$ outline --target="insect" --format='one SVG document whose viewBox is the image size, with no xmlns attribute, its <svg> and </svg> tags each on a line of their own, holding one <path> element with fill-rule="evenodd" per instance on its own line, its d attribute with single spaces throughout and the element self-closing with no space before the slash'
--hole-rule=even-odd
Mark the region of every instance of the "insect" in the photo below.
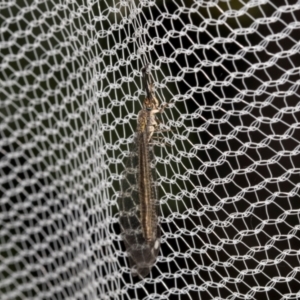
<svg viewBox="0 0 300 300">
<path fill-rule="evenodd" d="M 160 238 L 161 234 L 158 219 L 160 212 L 155 170 L 151 163 L 154 159 L 153 146 L 153 134 L 159 132 L 159 121 L 156 115 L 158 113 L 162 113 L 167 104 L 159 108 L 159 102 L 155 96 L 154 91 L 154 87 L 148 66 L 147 64 L 142 70 L 144 86 L 146 90 L 146 97 L 143 103 L 143 109 L 138 113 L 137 124 L 137 130 L 132 150 L 129 156 L 126 168 L 122 175 L 122 192 L 118 201 L 120 213 L 120 217 L 121 235 L 126 247 L 133 277 L 137 275 L 142 278 L 148 275 L 156 260 L 160 247 Z"/>
</svg>

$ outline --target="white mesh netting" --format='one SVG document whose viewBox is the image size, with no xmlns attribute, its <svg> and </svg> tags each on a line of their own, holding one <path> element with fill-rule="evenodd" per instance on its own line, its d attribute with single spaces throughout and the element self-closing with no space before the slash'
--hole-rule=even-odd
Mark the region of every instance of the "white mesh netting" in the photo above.
<svg viewBox="0 0 300 300">
<path fill-rule="evenodd" d="M 225 1 L 208 0 L 164 1 L 47 0 L 25 1 L 8 0 L 0 2 L 0 96 L 0 300 L 40 299 L 300 299 L 300 221 L 299 183 L 300 179 L 300 103 L 299 98 L 300 50 L 300 1 L 239 0 Z M 151 73 L 155 81 L 156 93 L 161 102 L 174 102 L 159 118 L 173 131 L 163 134 L 171 147 L 156 147 L 155 153 L 161 210 L 161 248 L 157 261 L 150 274 L 143 281 L 131 276 L 126 252 L 120 236 L 117 201 L 120 190 L 120 178 L 136 126 L 136 119 L 144 94 L 140 70 L 146 63 L 150 63 Z"/>
</svg>

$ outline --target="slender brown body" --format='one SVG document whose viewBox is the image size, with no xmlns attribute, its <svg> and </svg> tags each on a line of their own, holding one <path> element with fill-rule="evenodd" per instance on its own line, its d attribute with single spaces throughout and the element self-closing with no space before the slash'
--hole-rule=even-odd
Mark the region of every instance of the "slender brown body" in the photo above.
<svg viewBox="0 0 300 300">
<path fill-rule="evenodd" d="M 133 149 L 130 154 L 127 164 L 126 169 L 123 174 L 122 185 L 122 193 L 119 199 L 120 221 L 122 235 L 127 251 L 133 275 L 138 275 L 142 278 L 148 275 L 152 267 L 156 260 L 160 246 L 160 229 L 158 220 L 159 212 L 159 202 L 157 189 L 155 179 L 155 169 L 151 166 L 151 162 L 154 158 L 152 140 L 153 134 L 158 131 L 158 120 L 155 114 L 163 112 L 164 107 L 159 108 L 159 103 L 153 92 L 153 83 L 146 67 L 142 69 L 143 73 L 144 82 L 147 94 L 143 104 L 143 109 L 138 113 L 137 131 Z"/>
<path fill-rule="evenodd" d="M 138 123 L 138 131 L 137 135 L 138 143 L 138 166 L 139 170 L 138 179 L 139 192 L 140 204 L 140 215 L 143 234 L 146 241 L 150 243 L 156 240 L 157 236 L 157 229 L 158 221 L 157 210 L 156 197 L 157 193 L 154 192 L 155 187 L 150 165 L 151 162 L 150 157 L 149 140 L 149 136 L 152 132 L 151 129 L 154 125 L 151 121 L 151 112 L 145 110 L 141 110 L 139 114 Z"/>
</svg>

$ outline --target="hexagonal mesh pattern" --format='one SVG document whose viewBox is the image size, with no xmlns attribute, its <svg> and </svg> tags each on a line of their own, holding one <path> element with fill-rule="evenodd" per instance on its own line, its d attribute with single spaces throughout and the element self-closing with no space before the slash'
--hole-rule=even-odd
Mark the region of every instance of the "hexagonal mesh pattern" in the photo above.
<svg viewBox="0 0 300 300">
<path fill-rule="evenodd" d="M 270 299 L 296 299 L 300 297 L 299 253 L 299 219 L 300 137 L 299 65 L 300 7 L 298 1 L 278 1 L 255 0 L 211 1 L 114 0 L 22 1 L 9 0 L 0 3 L 0 127 L 0 298 L 4 300 L 23 299 Z M 160 206 L 161 248 L 156 262 L 148 276 L 143 279 L 132 277 L 127 255 L 120 233 L 117 199 L 120 194 L 120 182 L 136 128 L 137 117 L 144 95 L 140 69 L 149 62 L 159 103 L 172 103 L 159 117 L 162 127 L 172 129 L 162 133 L 164 143 L 153 147 Z"/>
</svg>

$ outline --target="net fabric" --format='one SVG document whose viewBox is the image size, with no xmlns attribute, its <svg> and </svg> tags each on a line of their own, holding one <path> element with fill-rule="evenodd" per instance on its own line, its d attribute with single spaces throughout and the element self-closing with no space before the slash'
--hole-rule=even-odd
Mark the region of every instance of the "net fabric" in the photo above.
<svg viewBox="0 0 300 300">
<path fill-rule="evenodd" d="M 299 83 L 299 2 L 286 1 L 279 4 L 271 1 L 146 1 L 1 1 L 0 102 L 1 137 L 0 142 L 0 241 L 0 299 L 295 299 L 299 298 Z M 161 209 L 161 251 L 151 274 L 142 281 L 132 278 L 118 223 L 117 198 L 120 190 L 119 181 L 136 127 L 136 118 L 143 96 L 140 70 L 147 62 L 151 64 L 157 96 L 161 101 L 173 103 L 159 119 L 173 131 L 165 133 L 165 140 L 171 147 L 156 147 L 155 154 Z"/>
</svg>

